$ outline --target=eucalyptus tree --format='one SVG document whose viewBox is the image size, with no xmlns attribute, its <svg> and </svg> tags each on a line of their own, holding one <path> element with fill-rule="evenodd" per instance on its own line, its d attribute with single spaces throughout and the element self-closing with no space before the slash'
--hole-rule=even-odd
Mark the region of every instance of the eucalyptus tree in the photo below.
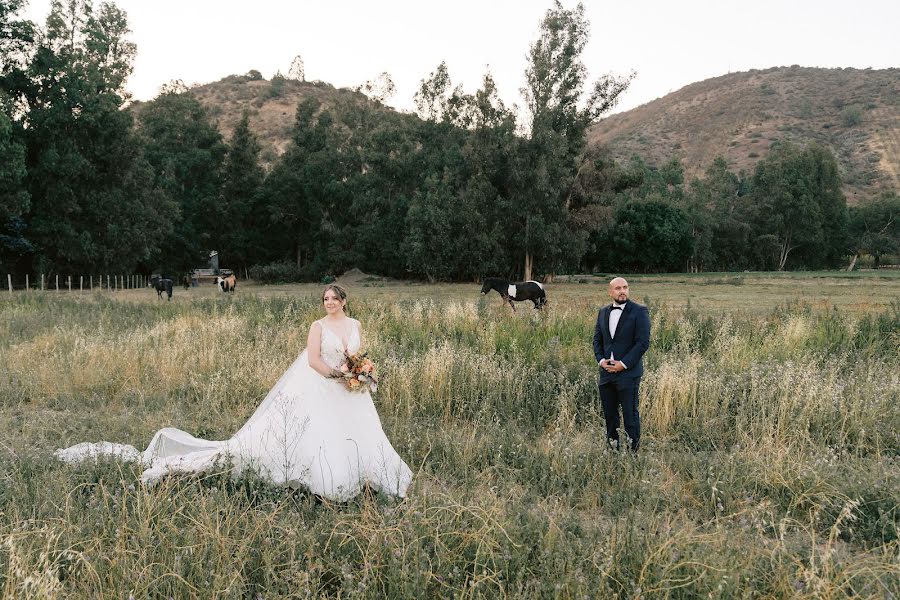
<svg viewBox="0 0 900 600">
<path fill-rule="evenodd" d="M 203 264 L 204 252 L 208 250 L 219 250 L 211 245 L 218 229 L 227 225 L 220 220 L 220 208 L 223 162 L 227 149 L 220 133 L 205 109 L 191 93 L 164 92 L 138 110 L 139 130 L 148 160 L 153 168 L 154 184 L 178 210 L 172 218 L 173 234 L 167 237 L 153 268 L 169 271 L 184 270 Z"/>
<path fill-rule="evenodd" d="M 691 225 L 692 237 L 692 253 L 688 263 L 688 271 L 744 269 L 752 266 L 748 261 L 748 248 L 750 244 L 750 227 L 743 219 L 744 208 L 742 204 L 748 201 L 742 193 L 742 178 L 730 170 L 724 158 L 720 156 L 715 158 L 701 177 L 691 181 L 690 189 L 684 196 L 684 209 Z"/>
<path fill-rule="evenodd" d="M 329 246 L 340 233 L 335 226 L 335 219 L 340 218 L 339 212 L 347 208 L 349 204 L 342 195 L 344 175 L 341 168 L 342 160 L 339 150 L 342 145 L 338 138 L 344 134 L 337 125 L 330 110 L 323 109 L 315 98 L 309 97 L 299 102 L 291 140 L 285 152 L 266 179 L 263 189 L 263 200 L 269 212 L 270 228 L 270 242 L 278 257 L 290 256 L 298 270 L 311 272 L 327 269 L 331 260 Z"/>
<path fill-rule="evenodd" d="M 21 18 L 20 14 L 26 3 L 25 0 L 0 0 L 0 72 L 0 109 L 10 118 L 21 116 L 21 102 L 27 76 L 27 66 L 34 49 L 35 27 L 32 22 Z"/>
<path fill-rule="evenodd" d="M 30 242 L 26 236 L 26 225 L 21 216 L 27 211 L 29 204 L 29 196 L 24 185 L 25 173 L 25 147 L 13 137 L 13 123 L 1 109 L 0 112 L 0 270 L 8 272 L 13 271 L 23 256 L 33 250 Z"/>
<path fill-rule="evenodd" d="M 265 174 L 259 160 L 261 146 L 249 125 L 249 115 L 245 110 L 227 145 L 227 154 L 224 161 L 221 192 L 214 213 L 220 225 L 210 232 L 211 246 L 219 250 L 222 264 L 246 269 L 255 260 L 256 248 L 265 243 L 260 231 L 263 224 L 259 209 L 259 197 Z"/>
<path fill-rule="evenodd" d="M 24 181 L 26 173 L 24 145 L 14 135 L 14 124 L 4 112 L 0 111 L 0 224 L 4 223 L 10 219 L 22 215 L 27 209 L 29 205 L 29 196 L 24 186 Z"/>
<path fill-rule="evenodd" d="M 341 139 L 343 144 L 341 169 L 343 173 L 341 192 L 345 206 L 334 216 L 342 234 L 330 240 L 335 271 L 357 264 L 368 271 L 399 277 L 409 277 L 408 262 L 403 243 L 406 235 L 406 218 L 411 199 L 421 187 L 426 170 L 423 156 L 426 152 L 420 140 L 420 122 L 415 117 L 387 110 L 373 101 L 348 100 L 335 105 L 336 118 L 347 132 L 347 137 Z"/>
<path fill-rule="evenodd" d="M 169 229 L 173 207 L 154 189 L 152 173 L 133 130 L 132 113 L 122 109 L 129 98 L 123 87 L 132 67 L 137 47 L 126 38 L 129 32 L 125 13 L 112 4 L 103 3 L 97 11 L 90 0 L 53 1 L 45 26 L 38 33 L 22 87 L 23 126 L 26 149 L 26 184 L 32 200 L 26 219 L 35 248 L 35 269 L 84 272 L 112 269 L 131 269 L 152 256 Z"/>
<path fill-rule="evenodd" d="M 305 68 L 303 59 L 300 55 L 296 55 L 292 61 L 288 73 L 288 78 L 297 81 L 305 81 Z"/>
<path fill-rule="evenodd" d="M 568 204 L 571 189 L 585 149 L 587 128 L 614 107 L 620 96 L 628 87 L 633 76 L 619 77 L 608 74 L 600 77 L 586 95 L 587 70 L 581 58 L 589 38 L 589 25 L 582 3 L 569 11 L 557 0 L 541 21 L 538 39 L 531 44 L 522 92 L 527 112 L 526 135 L 522 142 L 515 167 L 517 208 L 509 217 L 510 236 L 523 263 L 522 275 L 525 279 L 532 278 L 536 260 L 543 261 L 542 271 L 549 272 L 568 256 L 576 261 L 585 250 L 585 235 L 567 235 Z"/>
<path fill-rule="evenodd" d="M 802 149 L 790 143 L 774 144 L 769 154 L 757 164 L 752 181 L 752 202 L 747 209 L 749 221 L 753 223 L 762 266 L 773 266 L 783 271 L 791 260 L 800 267 L 835 266 L 845 253 L 847 226 L 847 208 L 835 159 L 828 149 L 812 144 Z"/>
<path fill-rule="evenodd" d="M 407 217 L 405 254 L 410 273 L 432 279 L 475 279 L 489 274 L 506 273 L 512 257 L 507 252 L 504 225 L 513 205 L 511 195 L 510 166 L 518 145 L 514 112 L 500 100 L 493 77 L 489 73 L 484 76 L 481 87 L 473 94 L 466 94 L 460 86 L 453 87 L 445 64 L 441 63 L 428 79 L 423 81 L 416 99 L 420 114 L 425 118 L 419 129 L 424 181 L 411 200 Z"/>
<path fill-rule="evenodd" d="M 867 254 L 873 256 L 875 269 L 879 268 L 882 255 L 900 253 L 900 198 L 894 193 L 885 193 L 880 197 L 849 209 L 849 247 L 852 257 L 848 270 L 853 270 L 860 254 Z"/>
</svg>

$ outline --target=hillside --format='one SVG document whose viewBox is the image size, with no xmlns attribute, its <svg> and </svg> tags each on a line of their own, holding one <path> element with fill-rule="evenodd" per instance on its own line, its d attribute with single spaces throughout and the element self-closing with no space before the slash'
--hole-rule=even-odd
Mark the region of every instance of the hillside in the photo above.
<svg viewBox="0 0 900 600">
<path fill-rule="evenodd" d="M 788 140 L 803 144 L 813 140 L 832 149 L 839 163 L 848 200 L 852 204 L 878 194 L 883 189 L 900 189 L 900 69 L 874 70 L 802 68 L 798 66 L 730 74 L 695 83 L 637 108 L 604 119 L 589 131 L 589 143 L 608 145 L 615 156 L 624 161 L 636 153 L 653 166 L 677 156 L 682 159 L 688 177 L 701 174 L 717 155 L 725 156 L 733 170 L 751 170 L 775 140 Z M 347 89 L 339 89 L 323 82 L 304 82 L 282 79 L 273 80 L 233 75 L 219 81 L 194 87 L 191 91 L 207 108 L 227 140 L 245 109 L 249 111 L 251 125 L 263 147 L 261 158 L 269 166 L 286 149 L 298 104 L 305 97 L 314 96 L 328 107 L 344 101 L 369 102 L 363 94 Z"/>
<path fill-rule="evenodd" d="M 267 80 L 237 75 L 232 75 L 215 82 L 194 87 L 190 91 L 207 109 L 211 117 L 217 124 L 226 140 L 230 138 L 244 111 L 248 111 L 251 130 L 255 133 L 262 147 L 261 160 L 267 166 L 271 165 L 285 150 L 289 142 L 298 104 L 305 98 L 314 97 L 325 106 L 331 107 L 340 102 L 370 102 L 364 94 L 343 88 L 339 89 L 320 81 L 311 82 L 282 79 Z"/>
<path fill-rule="evenodd" d="M 800 143 L 815 141 L 830 148 L 837 158 L 845 184 L 845 192 L 851 205 L 876 195 L 884 188 L 900 189 L 900 69 L 875 70 L 803 68 L 794 66 L 730 74 L 696 83 L 629 111 L 611 116 L 593 127 L 589 134 L 590 144 L 607 144 L 617 158 L 625 160 L 637 153 L 653 166 L 678 155 L 682 160 L 688 177 L 701 174 L 717 155 L 723 155 L 734 170 L 750 170 L 776 140 L 788 140 Z"/>
</svg>

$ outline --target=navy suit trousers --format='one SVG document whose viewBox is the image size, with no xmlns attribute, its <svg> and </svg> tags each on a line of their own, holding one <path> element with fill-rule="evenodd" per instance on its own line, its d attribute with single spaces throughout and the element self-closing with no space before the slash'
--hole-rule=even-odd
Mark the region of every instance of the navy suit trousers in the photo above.
<svg viewBox="0 0 900 600">
<path fill-rule="evenodd" d="M 640 419 L 638 403 L 640 378 L 616 378 L 599 384 L 600 398 L 606 424 L 608 440 L 618 442 L 619 438 L 618 430 L 620 426 L 619 409 L 621 407 L 625 431 L 631 440 L 631 449 L 635 451 L 639 448 L 640 434 Z"/>
</svg>

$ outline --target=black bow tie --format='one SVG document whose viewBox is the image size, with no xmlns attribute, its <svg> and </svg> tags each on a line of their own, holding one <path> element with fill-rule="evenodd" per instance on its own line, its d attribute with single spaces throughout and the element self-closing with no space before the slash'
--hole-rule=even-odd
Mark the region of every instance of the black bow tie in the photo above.
<svg viewBox="0 0 900 600">
<path fill-rule="evenodd" d="M 613 306 L 615 305 L 611 306 L 610 310 L 623 310 L 623 307 L 621 306 Z"/>
</svg>

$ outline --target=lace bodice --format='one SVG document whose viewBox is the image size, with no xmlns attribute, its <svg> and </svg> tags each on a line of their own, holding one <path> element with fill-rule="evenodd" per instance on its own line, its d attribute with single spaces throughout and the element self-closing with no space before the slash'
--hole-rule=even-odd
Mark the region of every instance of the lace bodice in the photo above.
<svg viewBox="0 0 900 600">
<path fill-rule="evenodd" d="M 340 367 L 344 360 L 344 349 L 343 342 L 339 335 L 328 326 L 323 320 L 318 320 L 322 331 L 321 337 L 320 354 L 321 358 L 325 363 L 334 368 Z M 355 322 L 351 322 L 351 329 L 348 341 L 347 349 L 350 353 L 354 353 L 358 351 L 360 346 L 360 338 L 358 326 Z"/>
</svg>

